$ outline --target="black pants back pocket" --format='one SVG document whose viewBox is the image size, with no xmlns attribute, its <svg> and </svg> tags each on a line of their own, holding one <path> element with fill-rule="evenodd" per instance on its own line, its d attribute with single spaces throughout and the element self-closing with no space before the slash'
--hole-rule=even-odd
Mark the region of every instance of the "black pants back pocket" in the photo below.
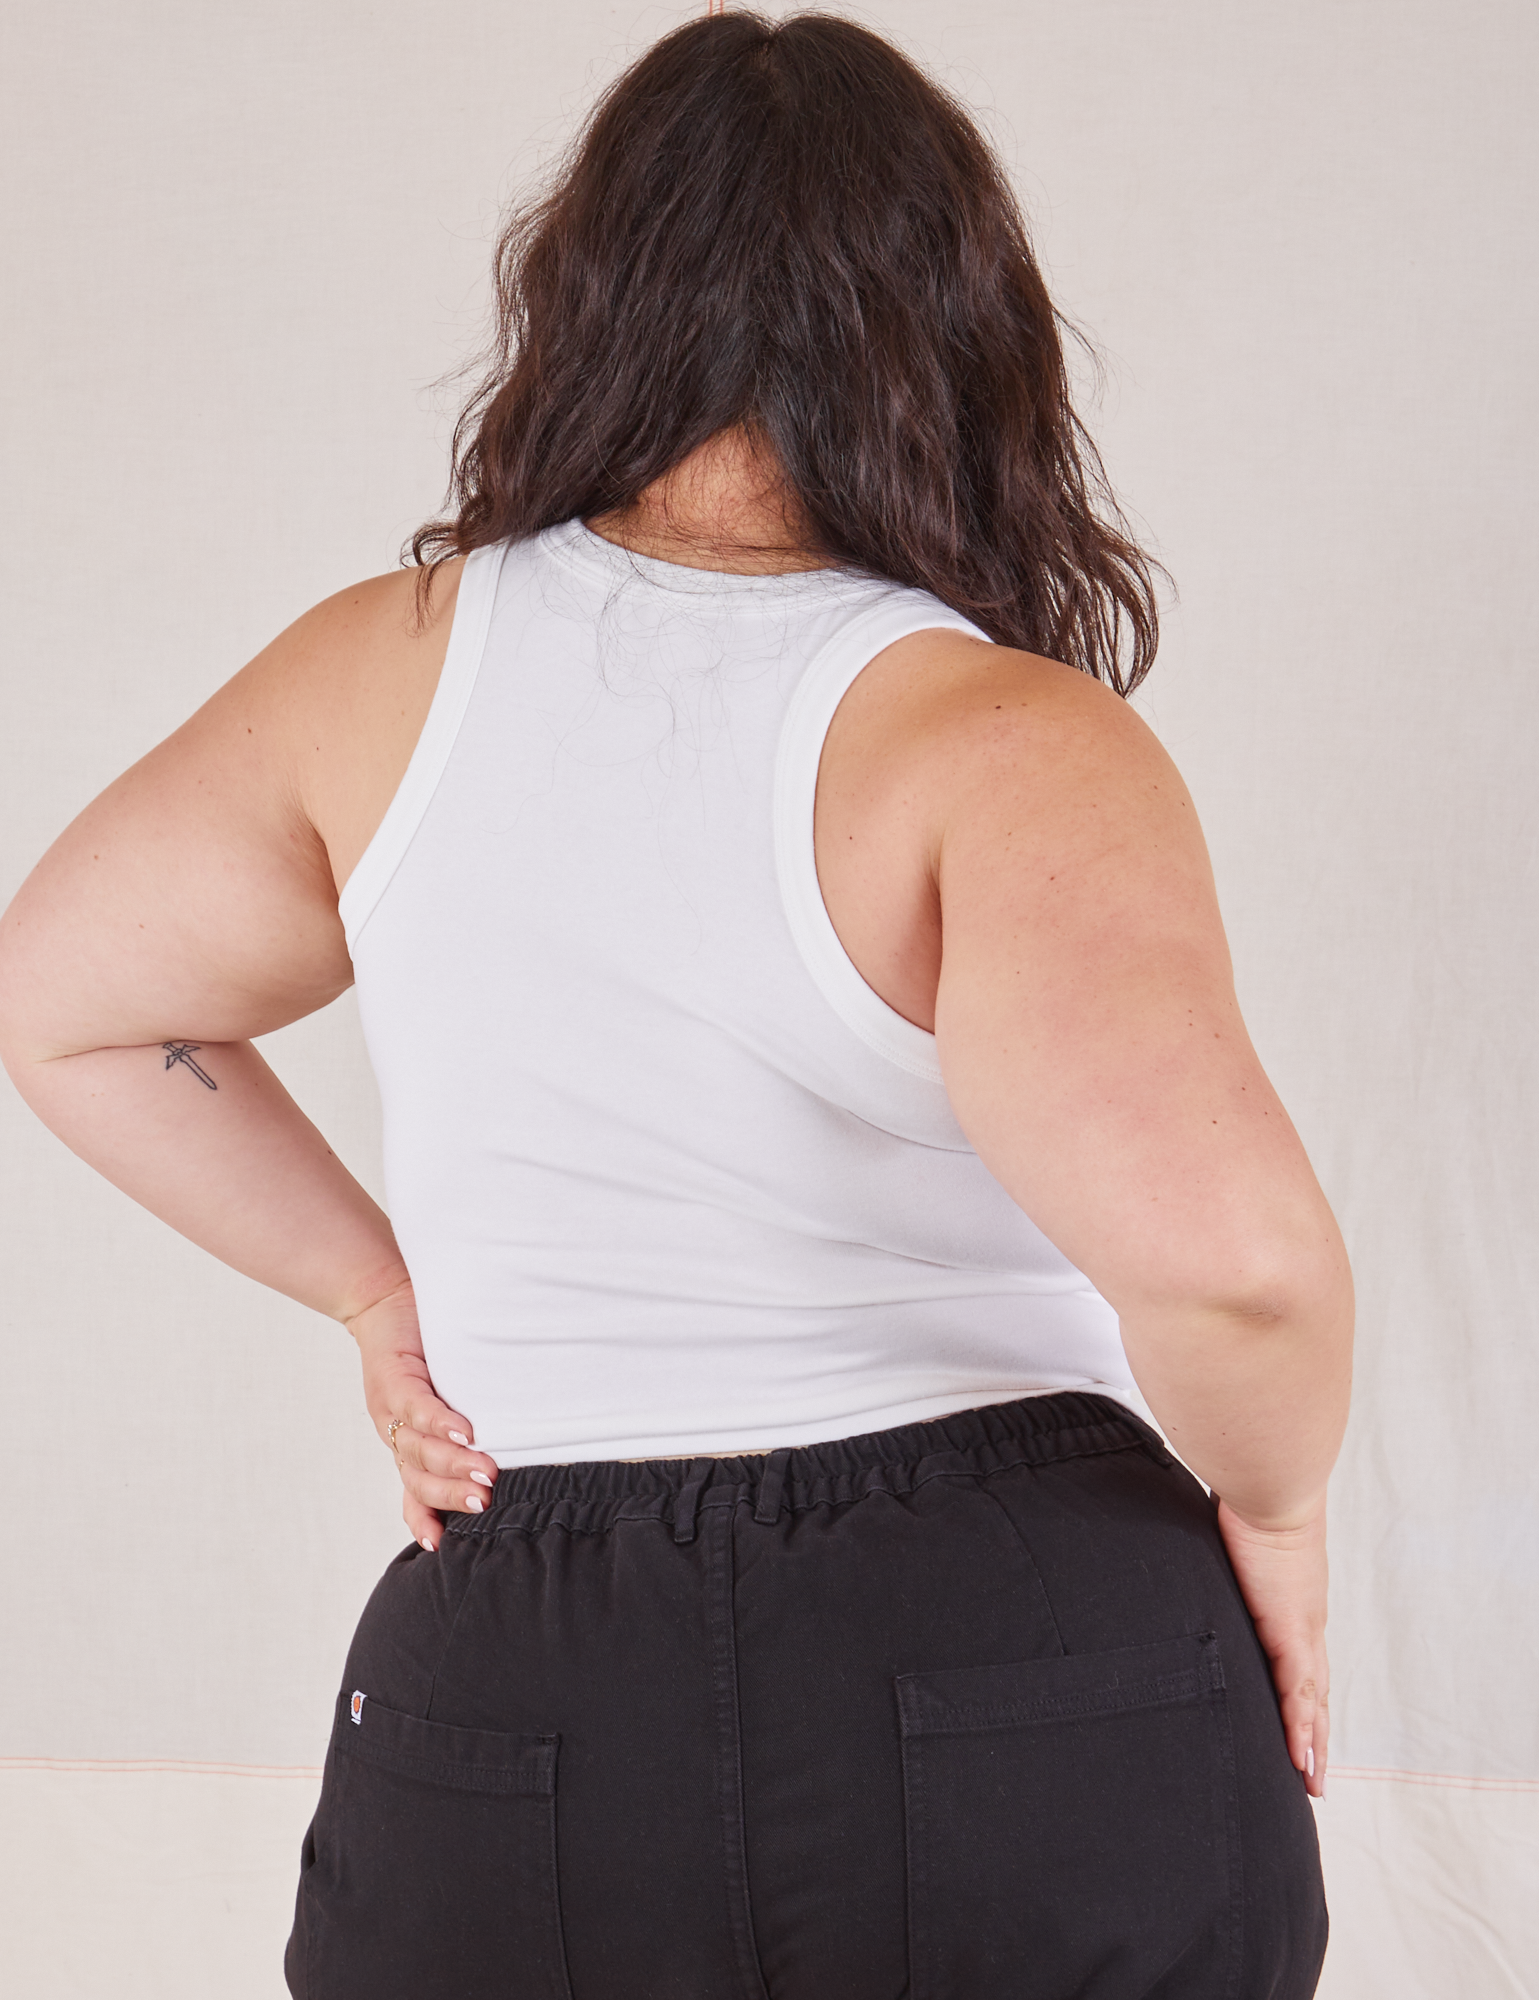
<svg viewBox="0 0 1539 2000">
<path fill-rule="evenodd" d="M 570 2000 L 561 1928 L 555 1854 L 557 1738 L 460 1728 L 395 1712 L 362 1695 L 340 1696 L 320 1804 L 305 1844 L 294 1931 L 284 1964 L 295 2000 L 434 2000 L 506 1992 L 525 2000 Z"/>
<path fill-rule="evenodd" d="M 1241 1880 L 1233 1760 L 1217 1639 L 1208 1632 L 1110 1652 L 899 1676 L 908 1848 L 911 2000 L 1232 2000 L 1239 1974 Z"/>
</svg>

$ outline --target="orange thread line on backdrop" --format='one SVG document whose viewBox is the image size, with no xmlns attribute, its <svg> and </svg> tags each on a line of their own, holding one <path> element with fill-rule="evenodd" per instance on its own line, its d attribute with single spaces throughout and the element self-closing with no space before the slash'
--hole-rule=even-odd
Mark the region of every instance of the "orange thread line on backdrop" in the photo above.
<svg viewBox="0 0 1539 2000">
<path fill-rule="evenodd" d="M 322 1767 L 267 1765 L 163 1759 L 81 1759 L 34 1757 L 0 1757 L 0 1771 L 21 1770 L 123 1774 L 154 1773 L 316 1780 L 322 1776 Z M 1327 1777 L 1336 1779 L 1524 1794 L 1539 1794 L 1539 1779 L 1481 1777 L 1473 1775 L 1394 1770 L 1387 1768 L 1331 1765 Z"/>
<path fill-rule="evenodd" d="M 1539 1793 L 1539 1779 L 1517 1778 L 1491 1778 L 1472 1775 L 1407 1771 L 1376 1767 L 1355 1767 L 1330 1764 L 1327 1773 L 1328 1781 L 1336 1779 L 1399 1783 L 1423 1786 L 1528 1794 Z"/>
</svg>

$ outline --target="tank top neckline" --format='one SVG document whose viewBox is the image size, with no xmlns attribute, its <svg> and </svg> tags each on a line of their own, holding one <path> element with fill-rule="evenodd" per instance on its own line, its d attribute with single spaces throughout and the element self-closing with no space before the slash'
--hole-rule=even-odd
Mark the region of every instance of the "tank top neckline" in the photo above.
<svg viewBox="0 0 1539 2000">
<path fill-rule="evenodd" d="M 826 593 L 832 588 L 870 582 L 862 573 L 842 567 L 828 567 L 775 574 L 759 574 L 699 569 L 638 553 L 597 535 L 578 516 L 546 530 L 539 539 L 546 550 L 585 576 L 612 586 L 638 581 L 661 590 L 698 597 L 734 598 L 757 602 Z"/>
</svg>

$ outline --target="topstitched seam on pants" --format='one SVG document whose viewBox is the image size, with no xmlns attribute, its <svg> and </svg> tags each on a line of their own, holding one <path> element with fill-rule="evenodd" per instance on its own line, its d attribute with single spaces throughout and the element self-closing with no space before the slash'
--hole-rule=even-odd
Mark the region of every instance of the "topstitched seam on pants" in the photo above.
<svg viewBox="0 0 1539 2000">
<path fill-rule="evenodd" d="M 447 1657 L 461 1616 L 483 1568 L 482 1558 L 486 1550 L 472 1551 L 472 1564 L 449 1624 L 429 1678 L 426 1704 L 423 1711 L 424 1719 L 431 1720 L 437 1680 Z"/>
<path fill-rule="evenodd" d="M 1224 2000 L 1243 2000 L 1241 1985 L 1244 1975 L 1245 1949 L 1245 1857 L 1238 1797 L 1238 1762 L 1235 1751 L 1233 1721 L 1227 1693 L 1214 1692 L 1209 1697 L 1217 1717 L 1225 1782 L 1224 1789 L 1225 1833 L 1229 1859 L 1229 1879 L 1230 1962 Z M 1213 1643 L 1216 1655 L 1223 1658 L 1216 1634 Z"/>
<path fill-rule="evenodd" d="M 754 1936 L 747 1862 L 740 1712 L 736 1654 L 734 1535 L 735 1513 L 719 1510 L 722 1518 L 702 1524 L 708 1642 L 710 1646 L 718 1794 L 729 1933 L 744 2000 L 769 2000 Z"/>
<path fill-rule="evenodd" d="M 925 1849 L 922 1835 L 925 1804 L 922 1762 L 916 1737 L 899 1736 L 904 1804 L 904 1867 L 908 1965 L 911 1993 L 922 1997 L 927 1987 L 927 1969 L 923 1963 L 925 1938 L 919 1918 L 928 1894 L 925 1866 Z"/>
<path fill-rule="evenodd" d="M 996 1494 L 985 1486 L 982 1490 L 1004 1519 L 1011 1534 L 1030 1565 L 1049 1616 L 1061 1653 L 1066 1655 L 1068 1651 L 1047 1584 L 1036 1554 L 1013 1516 Z"/>
</svg>

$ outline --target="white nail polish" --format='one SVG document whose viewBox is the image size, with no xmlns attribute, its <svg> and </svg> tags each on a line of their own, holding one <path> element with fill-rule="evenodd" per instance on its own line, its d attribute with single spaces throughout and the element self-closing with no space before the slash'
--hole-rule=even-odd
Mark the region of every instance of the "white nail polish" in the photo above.
<svg viewBox="0 0 1539 2000">
<path fill-rule="evenodd" d="M 484 1512 L 484 1503 L 478 1495 L 471 1494 L 466 1497 L 466 1509 L 474 1513 Z"/>
<path fill-rule="evenodd" d="M 448 1436 L 449 1440 L 463 1447 L 468 1447 L 469 1442 L 466 1436 L 456 1431 L 449 1431 Z"/>
<path fill-rule="evenodd" d="M 424 1537 L 419 1544 L 429 1553 L 434 1553 L 434 1545 Z"/>
<path fill-rule="evenodd" d="M 1313 1779 L 1315 1772 L 1315 1760 L 1312 1746 L 1306 1748 L 1306 1770 L 1309 1777 Z"/>
<path fill-rule="evenodd" d="M 472 1471 L 471 1478 L 481 1485 L 490 1488 L 495 1484 L 490 1477 L 479 1471 Z"/>
</svg>

